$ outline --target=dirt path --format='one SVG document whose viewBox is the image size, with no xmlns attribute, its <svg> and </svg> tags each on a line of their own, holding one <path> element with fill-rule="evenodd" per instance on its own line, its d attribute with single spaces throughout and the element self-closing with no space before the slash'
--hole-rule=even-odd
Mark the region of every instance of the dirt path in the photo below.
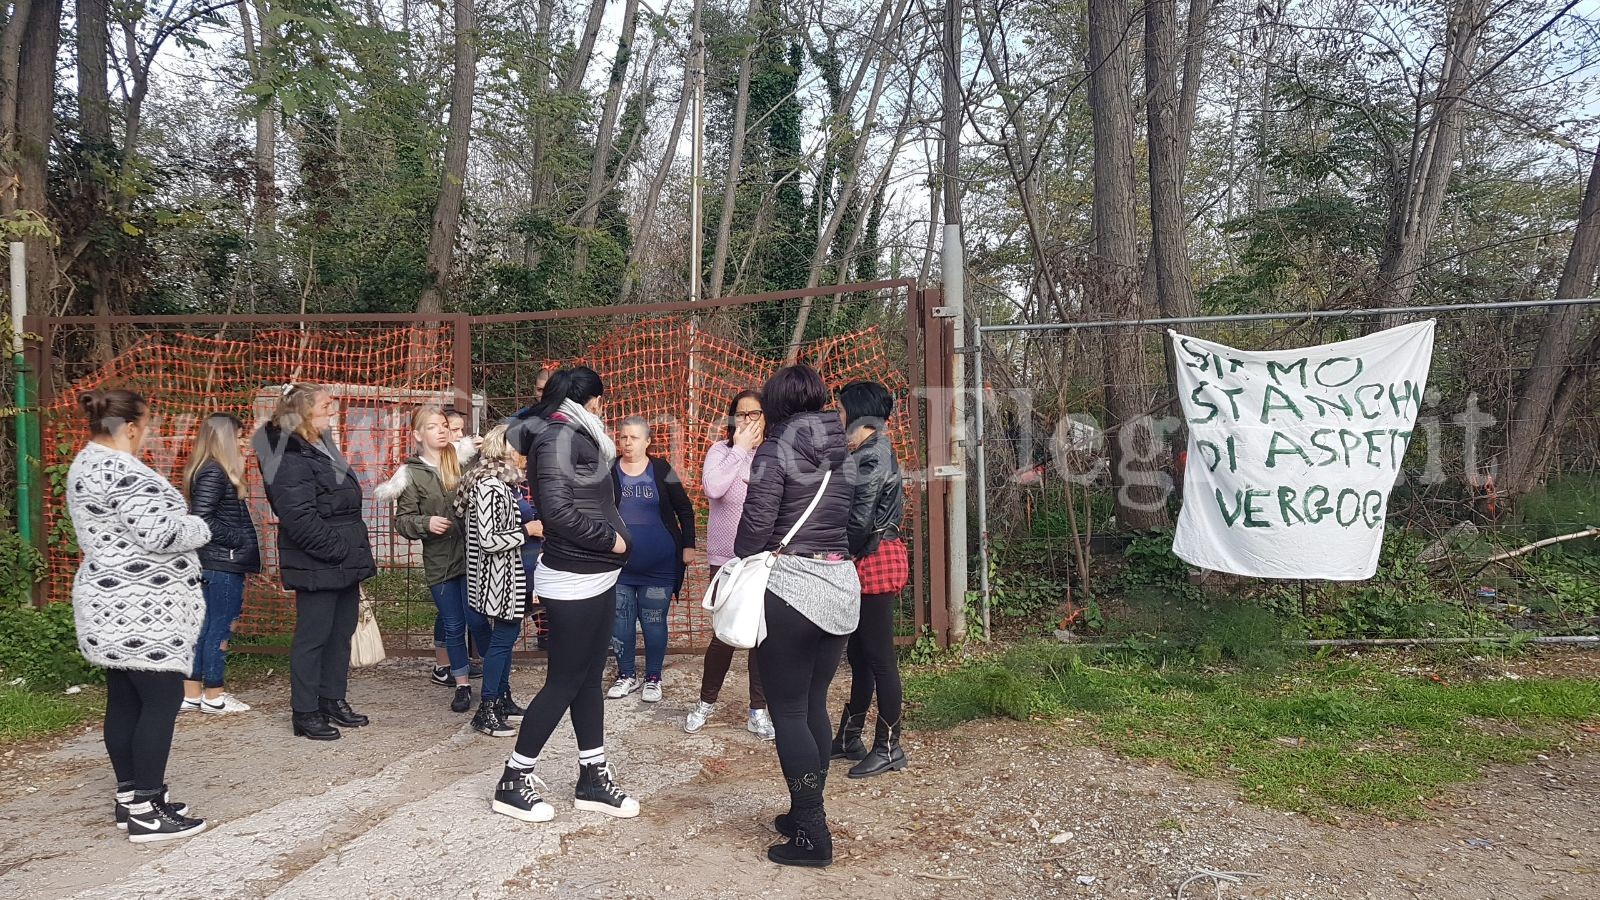
<svg viewBox="0 0 1600 900">
<path fill-rule="evenodd" d="M 609 755 L 645 810 L 639 819 L 622 823 L 560 805 L 556 822 L 534 827 L 487 813 L 488 794 L 511 742 L 478 736 L 446 709 L 447 692 L 425 683 L 421 664 L 407 662 L 360 674 L 351 697 L 378 722 L 329 745 L 293 740 L 288 735 L 286 690 L 280 680 L 241 694 L 258 712 L 220 719 L 184 718 L 169 779 L 214 826 L 197 839 L 137 849 L 109 825 L 111 780 L 95 730 L 7 762 L 0 784 L 0 897 L 177 898 L 603 897 L 782 898 L 1174 897 L 1178 885 L 1204 867 L 1263 875 L 1223 889 L 1222 897 L 1323 898 L 1600 898 L 1600 755 L 1580 753 L 1503 771 L 1437 804 L 1429 822 L 1394 824 L 1359 818 L 1335 826 L 1242 804 L 1227 783 L 1196 780 L 1073 744 L 1070 733 L 999 721 L 908 737 L 911 771 L 858 784 L 838 776 L 828 786 L 839 860 L 825 872 L 783 870 L 764 862 L 770 819 L 784 801 L 772 748 L 747 733 L 731 711 L 698 736 L 683 734 L 680 717 L 691 700 L 692 663 L 668 672 L 668 702 L 652 707 L 633 698 L 608 705 Z M 562 726 L 541 768 L 553 798 L 569 796 L 576 768 L 570 727 Z M 540 672 L 518 674 L 519 696 L 530 696 Z M 1217 896 L 1208 880 L 1188 887 L 1189 898 Z M 740 698 L 743 687 L 730 681 L 725 697 Z"/>
</svg>

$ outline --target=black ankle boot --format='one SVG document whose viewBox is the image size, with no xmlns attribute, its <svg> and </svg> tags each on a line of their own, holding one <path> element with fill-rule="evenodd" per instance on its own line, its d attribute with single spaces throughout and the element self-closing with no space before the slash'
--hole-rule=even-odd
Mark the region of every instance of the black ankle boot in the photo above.
<svg viewBox="0 0 1600 900">
<path fill-rule="evenodd" d="M 824 808 L 819 804 L 798 808 L 788 817 L 793 826 L 794 833 L 788 842 L 770 847 L 768 851 L 769 860 L 779 865 L 822 868 L 831 864 L 833 857 L 831 835 L 828 828 Z"/>
<path fill-rule="evenodd" d="M 848 776 L 853 779 L 865 778 L 905 769 L 909 761 L 900 744 L 901 724 L 897 722 L 889 727 L 880 717 L 876 724 L 875 741 L 871 752 L 848 772 Z"/>
<path fill-rule="evenodd" d="M 330 725 L 322 712 L 303 713 L 295 712 L 292 718 L 293 734 L 298 737 L 304 737 L 314 740 L 326 741 L 339 739 L 341 735 L 339 731 Z"/>
<path fill-rule="evenodd" d="M 838 729 L 832 743 L 831 759 L 848 759 L 855 761 L 863 759 L 868 751 L 861 739 L 866 717 L 866 711 L 854 712 L 847 702 L 843 709 Z"/>
<path fill-rule="evenodd" d="M 354 711 L 345 699 L 332 700 L 323 698 L 319 700 L 319 712 L 332 724 L 344 727 L 353 728 L 362 727 L 370 724 L 369 718 Z"/>
</svg>

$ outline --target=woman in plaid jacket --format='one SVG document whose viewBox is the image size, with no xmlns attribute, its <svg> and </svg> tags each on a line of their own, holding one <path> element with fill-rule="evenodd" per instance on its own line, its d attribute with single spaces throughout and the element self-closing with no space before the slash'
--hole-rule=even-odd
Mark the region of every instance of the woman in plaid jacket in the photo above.
<svg viewBox="0 0 1600 900">
<path fill-rule="evenodd" d="M 860 624 L 847 643 L 847 656 L 852 672 L 851 692 L 833 743 L 833 758 L 859 761 L 849 772 L 850 778 L 864 778 L 906 768 L 907 758 L 900 744 L 903 696 L 894 643 L 893 615 L 896 598 L 909 580 L 908 554 L 900 536 L 904 493 L 898 464 L 884 429 L 894 406 L 890 392 L 877 382 L 854 382 L 839 391 L 856 478 L 847 534 L 851 555 L 855 559 L 862 592 Z M 878 704 L 874 743 L 869 753 L 860 736 L 875 692 Z"/>
</svg>

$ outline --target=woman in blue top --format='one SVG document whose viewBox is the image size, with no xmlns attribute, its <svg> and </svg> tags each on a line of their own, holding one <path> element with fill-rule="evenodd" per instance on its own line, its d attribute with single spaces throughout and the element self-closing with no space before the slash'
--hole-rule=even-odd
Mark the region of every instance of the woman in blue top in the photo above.
<svg viewBox="0 0 1600 900">
<path fill-rule="evenodd" d="M 667 461 L 647 455 L 650 439 L 648 422 L 638 416 L 623 420 L 617 441 L 619 456 L 612 470 L 619 511 L 633 538 L 632 552 L 621 573 L 617 589 L 616 625 L 613 646 L 617 659 L 617 679 L 607 696 L 617 700 L 643 688 L 644 702 L 658 702 L 662 699 L 661 679 L 668 638 L 667 613 L 673 595 L 680 590 L 685 566 L 690 562 L 695 544 L 695 511 L 680 480 Z M 646 668 L 644 681 L 636 678 L 636 621 L 644 633 Z"/>
</svg>

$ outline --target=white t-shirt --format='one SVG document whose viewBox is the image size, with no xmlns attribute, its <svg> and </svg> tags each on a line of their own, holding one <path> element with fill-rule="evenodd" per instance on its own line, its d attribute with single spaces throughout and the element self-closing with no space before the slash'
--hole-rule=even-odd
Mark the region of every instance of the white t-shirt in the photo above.
<svg viewBox="0 0 1600 900">
<path fill-rule="evenodd" d="M 541 600 L 581 600 L 596 597 L 616 585 L 620 577 L 620 570 L 613 570 L 596 573 L 575 573 L 546 567 L 542 555 L 534 573 L 534 593 Z"/>
</svg>

